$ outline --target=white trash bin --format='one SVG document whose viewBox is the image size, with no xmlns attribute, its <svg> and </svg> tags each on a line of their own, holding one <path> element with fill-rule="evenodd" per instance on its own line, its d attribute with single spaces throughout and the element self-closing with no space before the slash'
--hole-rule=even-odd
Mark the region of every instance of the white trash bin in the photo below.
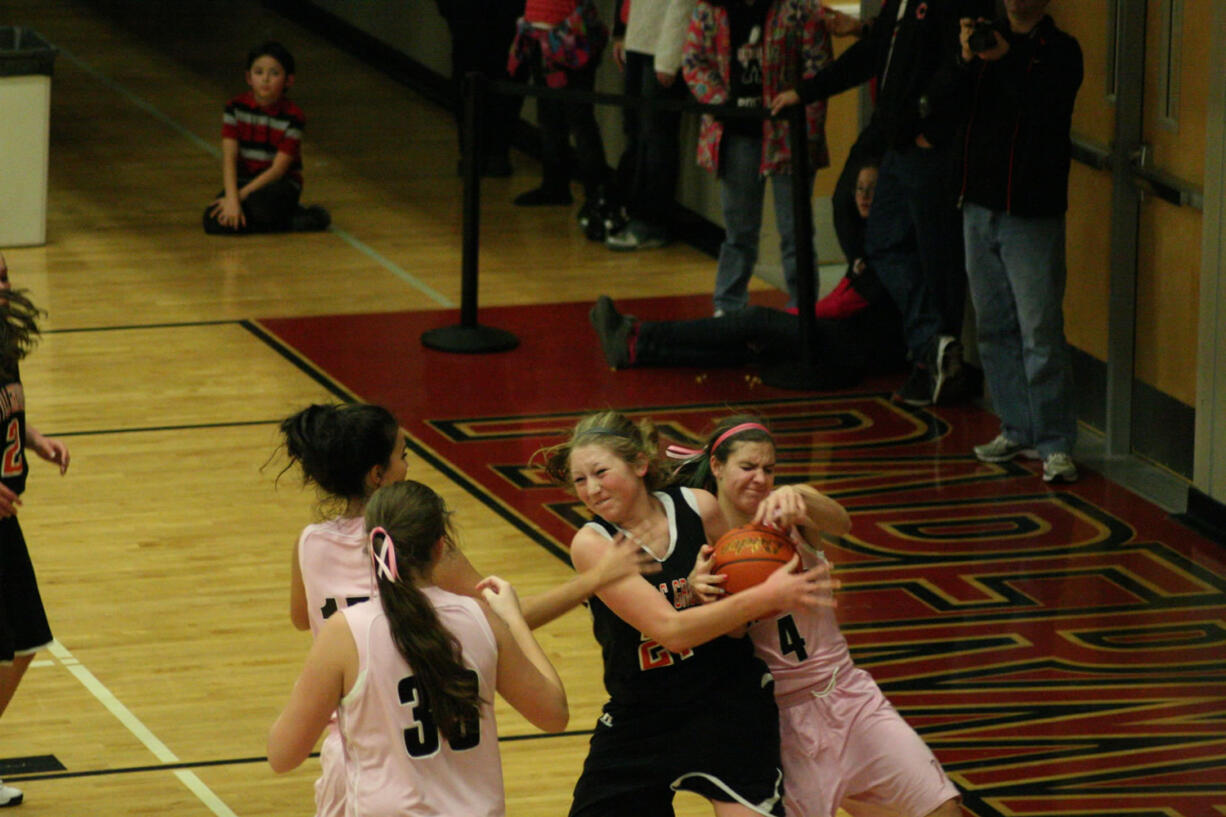
<svg viewBox="0 0 1226 817">
<path fill-rule="evenodd" d="M 40 245 L 46 242 L 46 222 L 51 76 L 57 50 L 31 28 L 3 25 L 0 29 L 0 179 L 0 247 Z"/>
</svg>

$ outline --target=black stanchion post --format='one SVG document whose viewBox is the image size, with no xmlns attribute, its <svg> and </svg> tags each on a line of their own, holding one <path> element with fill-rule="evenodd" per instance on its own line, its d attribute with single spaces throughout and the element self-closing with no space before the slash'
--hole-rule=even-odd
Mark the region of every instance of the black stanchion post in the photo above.
<svg viewBox="0 0 1226 817">
<path fill-rule="evenodd" d="M 823 386 L 815 355 L 816 320 L 814 310 L 816 299 L 814 237 L 811 188 L 807 136 L 806 112 L 804 105 L 795 105 L 788 109 L 792 180 L 792 201 L 796 247 L 797 302 L 800 337 L 799 360 L 782 362 L 764 368 L 762 374 L 763 382 L 769 385 L 789 389 L 817 389 Z"/>
<path fill-rule="evenodd" d="M 464 83 L 463 185 L 462 282 L 460 324 L 426 331 L 420 336 L 424 346 L 441 351 L 465 353 L 484 353 L 510 350 L 519 345 L 518 337 L 504 330 L 479 325 L 477 321 L 478 273 L 480 211 L 480 157 L 478 153 L 480 120 L 486 88 L 486 77 L 476 72 L 466 75 Z"/>
</svg>

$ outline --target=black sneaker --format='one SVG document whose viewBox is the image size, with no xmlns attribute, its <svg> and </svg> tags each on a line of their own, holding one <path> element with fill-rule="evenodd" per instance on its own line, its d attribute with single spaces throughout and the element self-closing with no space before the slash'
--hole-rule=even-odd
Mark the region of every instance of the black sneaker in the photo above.
<svg viewBox="0 0 1226 817">
<path fill-rule="evenodd" d="M 618 312 L 612 300 L 607 296 L 601 295 L 589 312 L 589 319 L 599 338 L 606 361 L 613 369 L 628 368 L 631 364 L 629 339 L 636 322 L 635 316 L 623 315 Z"/>
<path fill-rule="evenodd" d="M 329 212 L 321 206 L 317 205 L 306 207 L 298 207 L 291 219 L 291 230 L 310 232 L 327 230 L 331 221 Z"/>
<path fill-rule="evenodd" d="M 604 235 L 601 240 L 607 240 L 608 237 L 620 232 L 628 226 L 630 219 L 624 206 L 611 202 L 602 202 L 601 213 L 604 229 Z"/>
<path fill-rule="evenodd" d="M 553 188 L 542 186 L 519 195 L 512 201 L 515 206 L 560 206 L 569 205 L 574 201 L 568 188 Z"/>
<path fill-rule="evenodd" d="M 577 222 L 589 241 L 603 241 L 606 235 L 603 217 L 600 211 L 600 201 L 588 198 L 577 213 Z"/>
<path fill-rule="evenodd" d="M 899 389 L 893 394 L 892 399 L 897 402 L 917 407 L 924 407 L 932 404 L 935 390 L 933 373 L 927 366 L 918 363 L 913 365 L 907 378 Z"/>
</svg>

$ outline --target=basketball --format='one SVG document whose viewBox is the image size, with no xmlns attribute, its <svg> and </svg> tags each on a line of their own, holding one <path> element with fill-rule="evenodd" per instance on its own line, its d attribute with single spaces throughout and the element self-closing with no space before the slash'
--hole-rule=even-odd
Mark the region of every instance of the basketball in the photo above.
<svg viewBox="0 0 1226 817">
<path fill-rule="evenodd" d="M 715 544 L 712 573 L 727 575 L 723 588 L 731 594 L 761 583 L 774 571 L 791 560 L 795 553 L 795 548 L 786 534 L 775 528 L 750 524 L 727 531 Z"/>
</svg>

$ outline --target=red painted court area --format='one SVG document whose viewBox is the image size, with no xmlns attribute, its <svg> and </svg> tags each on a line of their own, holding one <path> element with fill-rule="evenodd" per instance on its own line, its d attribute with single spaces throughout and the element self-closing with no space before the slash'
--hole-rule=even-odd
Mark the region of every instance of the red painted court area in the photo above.
<svg viewBox="0 0 1226 817">
<path fill-rule="evenodd" d="M 931 745 L 963 792 L 966 810 L 974 815 L 1139 814 L 1221 817 L 1226 806 L 1226 550 L 1173 520 L 1162 510 L 1087 469 L 1074 486 L 1053 488 L 1040 481 L 1038 462 L 978 463 L 970 447 L 996 434 L 996 419 L 973 405 L 907 410 L 888 401 L 893 379 L 873 381 L 844 392 L 798 393 L 764 387 L 749 370 L 645 369 L 609 371 L 585 316 L 590 303 L 484 309 L 481 322 L 511 331 L 521 339 L 517 350 L 489 355 L 459 355 L 427 350 L 420 343 L 421 332 L 458 321 L 455 310 L 269 320 L 260 323 L 297 355 L 363 399 L 392 407 L 412 438 L 413 447 L 543 545 L 560 554 L 585 515 L 572 496 L 547 484 L 529 462 L 534 451 L 555 441 L 585 411 L 612 407 L 653 419 L 667 438 L 696 443 L 712 418 L 746 410 L 767 416 L 780 442 L 778 476 L 781 481 L 808 481 L 841 501 L 853 514 L 853 533 L 827 550 L 844 584 L 840 616 L 854 654 Z M 707 309 L 706 296 L 627 301 L 623 308 L 647 319 L 701 317 Z"/>
</svg>

